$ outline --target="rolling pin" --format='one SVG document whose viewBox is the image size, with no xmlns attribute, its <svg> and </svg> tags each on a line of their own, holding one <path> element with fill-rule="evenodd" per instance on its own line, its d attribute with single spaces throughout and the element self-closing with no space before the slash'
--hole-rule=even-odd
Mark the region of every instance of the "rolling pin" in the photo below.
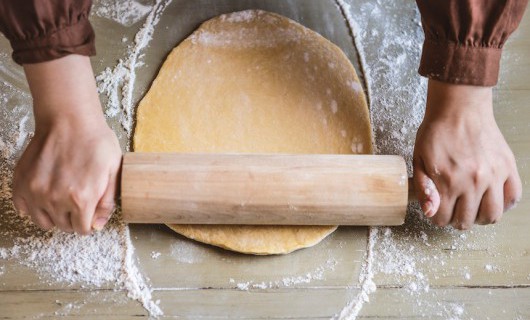
<svg viewBox="0 0 530 320">
<path fill-rule="evenodd" d="M 361 225 L 366 226 L 403 224 L 408 202 L 409 190 L 406 165 L 404 159 L 398 156 L 364 155 L 329 155 L 241 154 L 188 154 L 166 153 L 127 153 L 123 160 L 121 183 L 121 204 L 124 221 L 130 223 L 203 224 L 290 225 Z"/>
</svg>

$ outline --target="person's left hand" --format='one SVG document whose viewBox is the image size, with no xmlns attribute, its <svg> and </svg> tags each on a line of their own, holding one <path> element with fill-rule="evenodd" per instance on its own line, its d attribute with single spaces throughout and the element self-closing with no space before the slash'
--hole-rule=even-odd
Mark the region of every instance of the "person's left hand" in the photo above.
<svg viewBox="0 0 530 320">
<path fill-rule="evenodd" d="M 436 225 L 441 226 L 451 225 L 458 229 L 469 229 L 474 224 L 490 224 L 499 221 L 504 211 L 511 209 L 521 197 L 522 191 L 521 181 L 518 173 L 514 156 L 497 125 L 493 113 L 491 88 L 447 84 L 430 80 L 428 93 L 426 114 L 417 134 L 414 155 L 414 181 L 422 209 L 427 217 L 431 218 Z"/>
</svg>

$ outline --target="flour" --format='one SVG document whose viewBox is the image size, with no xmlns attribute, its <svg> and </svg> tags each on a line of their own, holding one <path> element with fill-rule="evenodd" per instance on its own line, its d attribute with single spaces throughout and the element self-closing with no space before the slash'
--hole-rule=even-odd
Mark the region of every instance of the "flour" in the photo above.
<svg viewBox="0 0 530 320">
<path fill-rule="evenodd" d="M 413 172 L 411 163 L 416 131 L 423 117 L 427 85 L 427 81 L 418 75 L 416 69 L 419 64 L 423 35 L 421 28 L 420 16 L 414 3 L 401 1 L 395 2 L 371 1 L 362 2 L 353 9 L 345 0 L 336 0 L 337 5 L 347 21 L 356 48 L 358 52 L 369 98 L 374 137 L 375 151 L 380 154 L 395 154 L 403 156 L 407 161 L 409 176 Z M 431 286 L 428 274 L 434 274 L 435 279 L 458 272 L 464 281 L 469 281 L 473 276 L 466 267 L 453 270 L 447 266 L 455 259 L 461 259 L 461 250 L 480 246 L 480 244 L 469 241 L 466 234 L 447 228 L 436 228 L 424 219 L 418 204 L 409 206 L 409 213 L 405 226 L 393 228 L 373 228 L 371 232 L 371 245 L 374 251 L 366 257 L 360 277 L 372 279 L 375 275 L 384 279 L 391 279 L 392 283 L 403 283 L 403 291 L 411 297 L 410 302 L 417 314 L 422 315 L 426 309 L 439 310 L 437 315 L 450 319 L 459 319 L 465 312 L 463 305 L 439 302 L 442 298 Z M 345 319 L 355 319 L 371 291 L 367 290 L 354 298 L 341 312 L 336 318 Z M 433 244 L 444 249 L 438 254 L 427 256 L 428 248 L 432 248 Z M 358 149 L 352 144 L 352 150 Z"/>
<path fill-rule="evenodd" d="M 111 285 L 117 290 L 125 289 L 129 298 L 140 301 L 150 315 L 156 317 L 163 314 L 157 303 L 152 301 L 151 291 L 135 263 L 134 248 L 131 242 L 128 228 L 116 215 L 109 223 L 105 229 L 90 236 L 80 236 L 53 230 L 45 232 L 37 228 L 30 222 L 17 216 L 10 202 L 12 191 L 10 187 L 15 162 L 32 135 L 31 98 L 28 93 L 23 76 L 7 57 L 0 67 L 2 72 L 11 81 L 0 83 L 0 101 L 10 101 L 11 110 L 2 110 L 0 120 L 4 123 L 16 124 L 0 128 L 0 198 L 2 205 L 0 212 L 0 221 L 9 227 L 3 229 L 1 236 L 5 239 L 9 239 L 13 244 L 0 249 L 0 260 L 11 259 L 37 272 L 41 280 L 51 285 L 58 282 L 83 288 L 101 287 Z M 122 125 L 129 134 L 132 130 L 132 92 L 134 88 L 135 69 L 141 65 L 140 56 L 142 49 L 147 46 L 162 12 L 170 1 L 155 1 L 154 6 L 145 6 L 135 1 L 112 2 L 100 1 L 101 7 L 95 6 L 95 14 L 111 18 L 124 25 L 134 24 L 147 15 L 145 22 L 134 39 L 134 43 L 129 49 L 127 58 L 120 61 L 113 70 L 108 69 L 98 76 L 98 87 L 101 93 L 106 93 L 109 100 L 106 110 L 107 117 L 123 117 Z M 81 308 L 85 303 L 62 305 L 55 315 L 67 315 L 70 311 Z M 0 275 L 9 272 L 9 266 L 1 265 Z M 14 87 L 11 83 L 22 84 Z"/>
<path fill-rule="evenodd" d="M 214 32 L 202 30 L 198 31 L 191 36 L 192 43 L 212 47 L 225 47 L 236 46 L 239 48 L 269 48 L 281 45 L 287 45 L 292 42 L 299 43 L 301 40 L 297 31 L 295 31 L 289 28 L 283 28 L 279 27 L 272 30 L 267 35 L 252 27 L 242 27 L 233 32 L 223 31 L 218 31 Z"/>
<path fill-rule="evenodd" d="M 250 22 L 255 19 L 262 14 L 262 11 L 256 10 L 246 10 L 244 11 L 236 12 L 234 13 L 224 14 L 220 16 L 221 19 L 224 23 L 224 21 L 232 23 L 246 22 Z"/>
<path fill-rule="evenodd" d="M 13 247 L 6 249 L 7 253 L 3 258 L 17 259 L 19 263 L 38 271 L 43 276 L 49 276 L 47 281 L 52 284 L 52 280 L 72 285 L 73 284 L 88 285 L 100 287 L 108 282 L 116 281 L 119 276 L 122 257 L 121 250 L 119 246 L 120 239 L 119 228 L 111 226 L 100 233 L 89 236 L 83 237 L 58 231 L 46 232 L 34 230 L 35 235 L 25 238 L 17 238 Z M 34 228 L 29 221 L 23 221 L 27 228 Z"/>
<path fill-rule="evenodd" d="M 290 287 L 295 286 L 301 284 L 305 284 L 315 280 L 321 280 L 325 279 L 325 275 L 326 273 L 334 270 L 337 263 L 337 261 L 333 259 L 328 259 L 324 266 L 318 266 L 315 270 L 302 275 L 290 276 L 284 277 L 278 280 L 264 282 L 264 281 L 257 283 L 253 281 L 239 282 L 232 278 L 228 279 L 230 284 L 235 284 L 235 287 L 240 290 L 247 291 L 253 289 L 264 289 L 275 288 Z"/>
<path fill-rule="evenodd" d="M 96 0 L 94 3 L 94 8 L 93 13 L 97 16 L 109 19 L 118 23 L 126 27 L 129 27 L 137 23 L 149 13 L 152 8 L 150 5 L 139 3 L 142 1 L 132 0 L 123 0 L 119 1 L 111 0 Z"/>
<path fill-rule="evenodd" d="M 367 243 L 367 249 L 365 255 L 365 260 L 361 268 L 361 271 L 359 277 L 360 289 L 360 293 L 352 300 L 337 314 L 332 319 L 355 319 L 363 307 L 364 303 L 369 302 L 369 295 L 376 291 L 377 287 L 373 279 L 374 275 L 373 266 L 373 261 L 374 247 L 379 230 L 376 228 L 370 228 Z"/>
<path fill-rule="evenodd" d="M 335 0 L 346 17 L 358 51 L 369 97 L 376 150 L 382 154 L 398 154 L 406 157 L 410 171 L 414 135 L 423 115 L 426 81 L 416 75 L 416 71 L 422 40 L 421 24 L 414 3 L 372 1 L 352 9 L 345 0 Z M 130 242 L 129 229 L 114 218 L 106 229 L 92 236 L 86 237 L 65 234 L 57 231 L 43 232 L 15 215 L 13 207 L 0 209 L 0 222 L 14 226 L 0 235 L 4 239 L 13 239 L 13 244 L 0 249 L 0 260 L 17 259 L 24 265 L 38 271 L 41 276 L 72 285 L 87 286 L 101 286 L 113 284 L 117 290 L 125 288 L 131 298 L 139 300 L 152 315 L 162 315 L 157 301 L 153 301 L 149 288 L 135 264 L 134 248 Z M 431 270 L 435 280 L 454 272 L 465 280 L 474 276 L 467 270 L 446 269 L 449 263 L 460 258 L 464 249 L 484 249 L 479 244 L 470 242 L 467 235 L 454 230 L 434 228 L 419 216 L 419 207 L 412 206 L 405 226 L 397 228 L 370 228 L 365 257 L 359 278 L 361 291 L 335 317 L 339 319 L 355 319 L 376 288 L 374 281 L 375 275 L 403 280 L 405 293 L 410 295 L 413 306 L 421 313 L 426 306 L 437 306 L 441 317 L 452 319 L 466 318 L 464 304 L 440 302 L 440 297 L 432 289 L 426 270 Z M 141 54 L 150 41 L 161 14 L 170 1 L 157 0 L 152 6 L 129 0 L 120 2 L 101 0 L 96 3 L 94 14 L 127 26 L 135 24 L 145 18 L 145 22 L 128 49 L 127 55 L 112 68 L 108 68 L 97 77 L 99 91 L 108 98 L 105 110 L 107 117 L 118 118 L 130 139 L 134 116 L 133 94 L 137 69 L 142 65 Z M 0 102 L 10 101 L 15 107 L 0 114 L 1 123 L 17 123 L 17 125 L 0 127 L 0 201 L 7 204 L 11 196 L 10 184 L 15 160 L 30 139 L 32 127 L 31 102 L 27 89 L 21 89 L 11 84 L 21 82 L 20 70 L 11 65 L 6 67 L 8 56 L 1 52 L 1 72 L 14 81 L 0 83 Z M 244 290 L 286 287 L 325 279 L 326 273 L 333 271 L 332 262 L 303 275 L 289 276 L 273 281 L 261 282 L 229 280 L 237 289 Z M 181 262 L 194 263 L 203 260 L 202 256 L 188 247 L 171 247 L 171 257 L 179 257 Z M 81 308 L 82 304 L 64 304 L 56 315 L 66 315 L 72 310 Z M 397 16 L 391 12 L 397 6 L 406 6 L 409 13 L 405 16 Z M 424 250 L 435 245 L 440 248 L 440 252 L 427 257 Z M 234 22 L 252 18 L 243 14 L 226 17 Z M 484 272 L 498 272 L 501 268 L 492 264 L 485 264 Z M 0 277 L 9 272 L 9 266 L 0 266 Z M 351 83 L 352 89 L 356 91 L 363 90 L 359 84 Z M 304 60 L 310 64 L 311 57 L 304 55 Z M 159 256 L 155 251 L 151 257 L 156 260 Z M 379 48 L 373 52 L 365 48 Z M 495 230 L 488 230 L 493 238 Z M 104 8 L 98 10 L 98 4 Z M 322 109 L 322 103 L 316 107 Z M 357 150 L 357 144 L 351 144 Z"/>
<path fill-rule="evenodd" d="M 187 241 L 179 241 L 170 245 L 170 252 L 171 258 L 180 263 L 190 264 L 199 263 L 205 259 L 207 255 L 207 251 L 203 248 L 191 242 Z"/>
<path fill-rule="evenodd" d="M 105 95 L 108 100 L 105 108 L 105 112 L 108 117 L 117 117 L 121 124 L 127 135 L 127 149 L 129 149 L 134 120 L 134 109 L 133 94 L 135 86 L 136 74 L 136 69 L 142 65 L 141 54 L 144 48 L 148 45 L 152 38 L 153 33 L 162 13 L 172 0 L 156 0 L 149 15 L 146 17 L 145 22 L 135 36 L 133 45 L 128 50 L 126 59 L 119 60 L 117 65 L 112 68 L 106 68 L 101 74 L 96 77 L 99 93 Z"/>
<path fill-rule="evenodd" d="M 122 238 L 125 242 L 121 247 L 125 249 L 124 256 L 125 256 L 121 271 L 122 271 L 120 281 L 125 289 L 127 290 L 127 296 L 132 299 L 137 300 L 142 303 L 143 307 L 148 311 L 150 316 L 157 317 L 164 315 L 157 303 L 152 300 L 151 291 L 137 267 L 134 260 L 134 247 L 131 242 L 129 229 L 126 225 L 123 229 L 124 235 Z"/>
</svg>

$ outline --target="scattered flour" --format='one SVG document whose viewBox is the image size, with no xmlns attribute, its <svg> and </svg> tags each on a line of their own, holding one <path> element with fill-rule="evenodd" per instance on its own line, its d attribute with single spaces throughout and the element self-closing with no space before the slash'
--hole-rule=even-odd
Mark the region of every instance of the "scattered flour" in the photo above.
<svg viewBox="0 0 530 320">
<path fill-rule="evenodd" d="M 373 279 L 374 275 L 373 262 L 374 247 L 379 230 L 376 228 L 370 228 L 367 243 L 367 249 L 365 255 L 365 260 L 361 268 L 361 271 L 359 276 L 359 280 L 361 288 L 360 293 L 351 301 L 337 314 L 332 319 L 356 319 L 364 304 L 364 303 L 369 302 L 369 295 L 376 291 L 377 287 Z"/>
<path fill-rule="evenodd" d="M 261 16 L 261 11 L 249 10 L 245 10 L 247 11 L 243 11 L 227 14 L 225 14 L 221 15 L 221 19 L 224 23 L 224 21 L 232 23 L 246 22 L 250 22 L 257 18 L 260 14 Z"/>
<path fill-rule="evenodd" d="M 120 245 L 121 238 L 120 229 L 113 221 L 110 227 L 96 234 L 89 236 L 83 237 L 58 231 L 44 232 L 34 229 L 35 235 L 24 238 L 17 238 L 14 245 L 10 248 L 3 248 L 6 252 L 1 258 L 16 259 L 21 264 L 36 270 L 43 276 L 49 275 L 53 280 L 70 284 L 90 285 L 99 287 L 109 282 L 117 281 L 120 274 L 121 262 L 123 258 Z M 24 221 L 26 228 L 33 228 L 31 222 Z"/>
<path fill-rule="evenodd" d="M 410 162 L 415 132 L 423 116 L 426 81 L 416 75 L 416 69 L 409 67 L 417 65 L 423 36 L 419 16 L 413 3 L 372 1 L 353 8 L 344 0 L 335 0 L 348 23 L 359 54 L 369 96 L 376 150 L 382 154 L 401 154 Z M 158 301 L 153 301 L 150 290 L 135 263 L 133 246 L 130 239 L 129 229 L 116 218 L 111 221 L 108 228 L 90 237 L 81 237 L 56 231 L 44 232 L 38 230 L 26 221 L 16 217 L 12 207 L 0 209 L 0 222 L 14 226 L 1 234 L 4 239 L 13 239 L 14 243 L 8 247 L 0 248 L 0 260 L 16 259 L 22 264 L 38 271 L 42 276 L 70 284 L 101 286 L 113 282 L 117 289 L 125 288 L 130 298 L 139 300 L 153 317 L 162 315 Z M 406 279 L 404 289 L 415 302 L 420 314 L 426 305 L 439 307 L 439 316 L 449 319 L 459 319 L 465 316 L 464 304 L 438 302 L 439 298 L 431 287 L 425 269 L 438 274 L 433 280 L 461 271 L 446 268 L 451 260 L 462 258 L 462 249 L 474 249 L 475 244 L 467 239 L 466 235 L 453 230 L 434 228 L 418 216 L 419 208 L 412 205 L 406 226 L 395 228 L 370 228 L 365 259 L 359 278 L 361 292 L 336 315 L 335 319 L 355 319 L 376 288 L 373 278 L 377 275 Z M 136 24 L 145 17 L 145 22 L 137 34 L 125 57 L 114 68 L 108 68 L 97 77 L 99 91 L 107 97 L 106 112 L 107 117 L 118 117 L 129 138 L 131 134 L 134 116 L 133 92 L 135 87 L 136 69 L 142 65 L 141 54 L 150 41 L 161 14 L 172 0 L 156 0 L 151 6 L 139 1 L 128 0 L 122 1 L 100 0 L 96 2 L 94 15 L 111 19 L 125 26 Z M 5 123 L 17 122 L 18 126 L 3 126 L 0 130 L 0 203 L 8 203 L 11 196 L 10 182 L 15 159 L 31 137 L 31 99 L 26 91 L 14 87 L 8 82 L 1 82 L 0 87 L 0 102 L 10 101 L 17 106 L 8 111 L 3 109 L 0 118 Z M 330 259 L 326 265 L 304 275 L 289 277 L 267 282 L 237 282 L 234 278 L 228 281 L 241 290 L 287 287 L 324 278 L 325 272 L 333 270 L 336 262 Z M 13 72 L 17 68 L 5 68 L 3 62 L 0 71 L 15 83 L 20 82 L 21 75 Z M 182 254 L 186 248 L 173 248 L 177 254 L 171 254 L 193 263 L 199 258 L 194 254 Z M 243 13 L 224 17 L 229 22 L 247 21 L 255 17 Z M 441 247 L 440 253 L 429 257 L 425 256 L 423 249 L 434 244 Z M 392 13 L 398 7 L 406 6 L 412 14 L 412 19 Z M 58 317 L 82 306 L 75 304 L 65 304 L 57 313 Z M 488 263 L 484 267 L 486 272 L 499 271 L 498 267 Z M 357 83 L 351 83 L 352 90 L 359 91 L 363 88 Z M 0 276 L 8 271 L 6 267 L 0 266 Z M 471 279 L 471 274 L 466 270 L 462 277 Z M 5 53 L 0 53 L 3 61 L 9 61 Z M 153 251 L 152 258 L 157 259 L 161 254 Z M 366 48 L 379 48 L 368 54 Z M 207 34 L 200 41 L 210 41 Z M 306 62 L 311 58 L 303 56 Z"/>
<path fill-rule="evenodd" d="M 190 38 L 193 44 L 199 44 L 204 46 L 217 47 L 227 47 L 237 45 L 237 47 L 252 48 L 260 47 L 265 48 L 276 46 L 279 44 L 292 43 L 298 43 L 303 40 L 303 36 L 301 36 L 299 31 L 280 25 L 266 33 L 262 32 L 255 27 L 245 24 L 237 29 L 232 29 L 228 28 L 226 31 L 208 30 L 199 30 L 193 33 Z M 222 15 L 220 21 L 229 23 L 242 22 L 247 22 L 255 20 L 269 24 L 274 25 L 280 21 L 278 17 L 267 15 L 262 15 L 263 12 L 258 10 L 248 10 Z"/>
<path fill-rule="evenodd" d="M 194 243 L 186 241 L 181 241 L 170 244 L 170 254 L 173 259 L 178 262 L 188 264 L 199 263 L 204 260 L 207 255 L 207 251 L 202 247 L 198 246 Z"/>
<path fill-rule="evenodd" d="M 121 222 L 117 214 L 105 229 L 90 236 L 79 236 L 54 230 L 47 232 L 41 231 L 28 221 L 17 216 L 11 204 L 11 183 L 14 165 L 24 147 L 32 136 L 31 98 L 28 93 L 23 75 L 2 51 L 2 63 L 0 68 L 3 78 L 10 80 L 0 82 L 0 102 L 10 101 L 11 110 L 3 108 L 0 117 L 1 123 L 18 123 L 13 126 L 1 126 L 0 131 L 0 221 L 9 227 L 3 228 L 0 237 L 11 240 L 12 244 L 0 249 L 0 260 L 12 259 L 27 267 L 36 270 L 41 280 L 48 283 L 61 282 L 70 286 L 97 287 L 114 284 L 116 290 L 125 289 L 129 298 L 140 301 L 151 317 L 157 317 L 163 314 L 157 303 L 152 300 L 151 291 L 137 267 L 128 227 Z M 133 44 L 129 49 L 127 58 L 120 61 L 114 69 L 107 69 L 97 77 L 99 91 L 106 94 L 109 100 L 106 109 L 107 116 L 118 116 L 123 119 L 122 124 L 129 136 L 132 129 L 133 110 L 132 93 L 134 89 L 135 70 L 140 64 L 140 53 L 148 44 L 162 12 L 171 1 L 156 0 L 151 7 L 132 0 L 118 2 L 101 0 L 96 3 L 94 14 L 112 19 L 126 26 L 133 25 L 145 17 L 145 22 L 136 35 Z M 82 307 L 82 303 L 64 305 L 56 312 L 57 316 L 67 315 L 71 311 Z M 1 266 L 0 275 L 8 271 L 7 267 Z"/>
<path fill-rule="evenodd" d="M 328 259 L 325 264 L 325 265 L 317 267 L 314 271 L 307 273 L 303 275 L 292 276 L 288 276 L 278 280 L 264 282 L 264 281 L 257 283 L 253 281 L 238 282 L 232 278 L 228 279 L 230 284 L 235 284 L 235 287 L 240 290 L 247 291 L 251 289 L 265 289 L 274 288 L 291 287 L 296 285 L 309 283 L 314 280 L 321 280 L 325 279 L 325 273 L 334 270 L 337 263 L 337 261 L 333 259 Z"/>
<path fill-rule="evenodd" d="M 425 79 L 418 76 L 417 72 L 423 39 L 420 16 L 414 2 L 359 1 L 354 8 L 346 0 L 335 0 L 339 9 L 344 15 L 352 36 L 352 40 L 358 52 L 369 98 L 369 103 L 374 131 L 374 144 L 376 152 L 380 154 L 395 154 L 403 156 L 407 161 L 409 176 L 412 172 L 411 162 L 416 131 L 423 118 L 427 83 Z M 461 319 L 465 313 L 464 305 L 442 301 L 445 293 L 431 288 L 431 281 L 460 274 L 464 281 L 470 280 L 472 276 L 468 268 L 458 263 L 463 257 L 465 250 L 483 250 L 483 243 L 493 243 L 495 236 L 494 229 L 478 234 L 473 231 L 464 233 L 448 228 L 438 228 L 431 225 L 421 214 L 421 210 L 417 204 L 409 206 L 409 214 L 404 226 L 392 228 L 373 228 L 370 232 L 369 250 L 360 277 L 384 279 L 392 283 L 403 283 L 404 292 L 411 296 L 410 302 L 417 315 L 429 317 L 425 310 L 434 310 L 436 316 L 447 319 Z M 371 291 L 368 290 L 356 297 L 335 317 L 342 319 L 355 319 Z M 491 272 L 492 266 L 485 266 L 486 272 Z M 434 244 L 440 248 L 438 252 L 433 249 Z M 352 151 L 358 147 L 352 143 Z M 491 252 L 492 257 L 498 253 Z"/>
<path fill-rule="evenodd" d="M 107 103 L 105 108 L 106 116 L 111 117 L 117 116 L 121 124 L 127 135 L 127 150 L 130 146 L 130 140 L 133 128 L 135 106 L 133 102 L 133 94 L 135 86 L 136 74 L 136 69 L 142 65 L 141 58 L 141 54 L 144 48 L 148 45 L 152 38 L 153 33 L 162 13 L 172 0 L 156 0 L 148 16 L 146 17 L 145 22 L 135 36 L 133 44 L 129 49 L 127 57 L 119 61 L 117 65 L 113 68 L 106 68 L 101 74 L 96 77 L 98 84 L 99 92 L 107 97 Z"/>
<path fill-rule="evenodd" d="M 96 0 L 94 3 L 94 8 L 93 13 L 97 16 L 112 20 L 126 27 L 129 27 L 137 23 L 151 11 L 152 7 L 148 4 L 140 3 L 143 1 L 129 0 L 123 0 L 119 1 L 111 0 Z"/>
</svg>

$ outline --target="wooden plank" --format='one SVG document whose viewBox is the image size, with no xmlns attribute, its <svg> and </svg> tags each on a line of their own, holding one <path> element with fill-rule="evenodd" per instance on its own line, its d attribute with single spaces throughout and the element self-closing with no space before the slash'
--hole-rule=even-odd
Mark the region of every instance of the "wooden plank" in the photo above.
<svg viewBox="0 0 530 320">
<path fill-rule="evenodd" d="M 131 319 L 146 318 L 147 314 L 138 302 L 128 299 L 124 292 L 108 290 L 94 291 L 68 290 L 29 290 L 25 291 L 0 291 L 0 319 L 20 319 L 24 318 L 53 319 L 62 318 L 85 319 L 93 319 L 97 318 L 106 319 Z"/>
<path fill-rule="evenodd" d="M 525 12 L 521 22 L 517 30 L 511 36 L 509 41 L 526 41 L 530 40 L 530 10 L 527 8 Z"/>
<path fill-rule="evenodd" d="M 160 307 L 165 312 L 162 318 L 207 319 L 233 318 L 248 319 L 328 319 L 342 310 L 358 293 L 358 289 L 333 288 L 329 289 L 262 290 L 252 291 L 226 290 L 167 290 L 154 292 L 155 299 L 160 299 Z M 405 293 L 399 289 L 381 287 L 370 296 L 370 302 L 364 304 L 358 319 L 379 318 L 392 319 L 472 319 L 530 319 L 530 288 L 434 288 L 426 293 Z M 91 319 L 95 318 L 118 319 L 145 318 L 146 314 L 136 301 L 127 300 L 123 292 L 105 291 L 56 291 L 52 293 L 48 291 L 0 292 L 0 310 L 2 310 L 2 319 L 18 319 L 26 317 Z"/>
<path fill-rule="evenodd" d="M 515 39 L 513 41 L 509 42 L 504 49 L 502 54 L 500 76 L 498 85 L 498 89 L 507 90 L 530 90 L 530 73 L 526 71 L 530 69 L 530 60 L 528 57 L 528 51 L 530 47 L 530 39 L 521 40 Z"/>
<path fill-rule="evenodd" d="M 357 227 L 340 228 L 319 244 L 313 247 L 297 251 L 288 255 L 264 256 L 255 256 L 239 254 L 196 242 L 178 235 L 165 226 L 145 226 L 137 225 L 130 228 L 142 272 L 148 277 L 154 288 L 234 288 L 239 284 L 276 286 L 315 287 L 354 285 L 358 283 L 358 277 L 366 246 L 367 228 Z"/>
<path fill-rule="evenodd" d="M 374 268 L 382 272 L 377 273 L 374 280 L 378 285 L 397 286 L 407 287 L 411 285 L 426 286 L 502 286 L 525 285 L 530 284 L 530 242 L 527 236 L 528 225 L 530 224 L 530 199 L 527 198 L 512 212 L 506 214 L 503 220 L 495 226 L 475 226 L 472 231 L 465 232 L 453 231 L 431 227 L 426 223 L 415 219 L 402 227 L 391 228 L 390 240 L 384 241 L 384 235 L 376 242 Z"/>
<path fill-rule="evenodd" d="M 360 227 L 340 228 L 321 243 L 311 248 L 300 250 L 288 255 L 264 256 L 252 256 L 240 254 L 195 242 L 179 235 L 162 225 L 131 226 L 132 239 L 141 272 L 149 278 L 152 286 L 158 288 L 234 288 L 238 285 L 261 285 L 265 282 L 268 286 L 283 287 L 300 287 L 354 285 L 357 281 L 366 246 L 366 236 L 367 228 Z M 24 290 L 83 289 L 113 289 L 115 285 L 111 282 L 98 287 L 85 284 L 60 282 L 54 280 L 53 276 L 40 273 L 35 269 L 22 266 L 16 259 L 0 260 L 0 264 L 3 268 L 0 277 L 0 291 L 26 289 Z M 8 239 L 1 238 L 0 247 L 10 247 Z"/>
<path fill-rule="evenodd" d="M 238 290 L 167 290 L 154 292 L 154 298 L 161 301 L 159 305 L 164 312 L 163 318 L 241 318 L 249 319 L 254 318 L 268 319 L 301 318 L 328 318 L 333 315 L 351 300 L 359 290 L 341 288 L 337 289 L 313 290 L 309 289 L 244 291 Z M 0 292 L 0 301 L 1 319 L 18 319 L 26 317 L 51 318 L 87 318 L 124 319 L 145 317 L 146 313 L 137 302 L 127 299 L 123 292 L 105 291 L 71 291 L 67 290 L 51 291 L 35 291 L 14 291 Z"/>
<path fill-rule="evenodd" d="M 380 288 L 370 296 L 370 302 L 364 305 L 358 319 L 479 319 L 530 319 L 530 288 L 437 288 L 425 293 L 408 294 L 394 288 Z"/>
<path fill-rule="evenodd" d="M 494 89 L 494 99 L 493 101 L 496 121 L 500 128 L 503 132 L 509 144 L 523 142 L 530 143 L 530 127 L 528 119 L 528 103 L 530 96 L 530 90 L 514 90 Z M 530 149 L 522 148 L 521 151 L 526 151 L 525 153 L 530 156 Z"/>
<path fill-rule="evenodd" d="M 339 288 L 337 289 L 306 289 L 284 290 L 259 290 L 255 291 L 223 290 L 159 291 L 154 292 L 155 298 L 161 300 L 160 306 L 164 313 L 164 317 L 187 318 L 191 319 L 204 318 L 255 319 L 287 319 L 330 318 L 343 308 L 346 304 L 358 294 L 358 289 L 351 289 Z"/>
</svg>

